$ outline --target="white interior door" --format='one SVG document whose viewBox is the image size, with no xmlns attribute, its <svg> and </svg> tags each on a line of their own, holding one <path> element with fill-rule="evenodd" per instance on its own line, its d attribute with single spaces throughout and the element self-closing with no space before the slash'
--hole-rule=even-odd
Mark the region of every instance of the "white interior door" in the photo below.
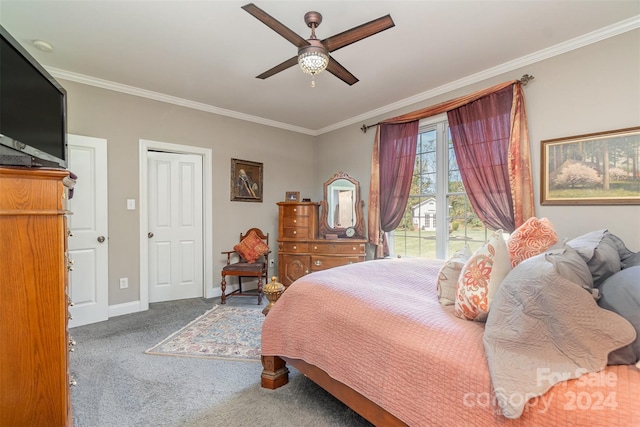
<svg viewBox="0 0 640 427">
<path fill-rule="evenodd" d="M 69 200 L 69 209 L 72 213 L 67 220 L 71 234 L 68 239 L 69 258 L 73 261 L 73 268 L 69 277 L 69 295 L 73 304 L 69 309 L 72 316 L 68 327 L 73 327 L 108 320 L 108 256 L 107 173 L 107 141 L 103 139 L 68 134 L 68 169 L 78 177 L 74 190 L 73 198 Z"/>
<path fill-rule="evenodd" d="M 199 297 L 203 297 L 203 230 L 202 207 L 202 157 L 197 155 L 157 152 L 148 152 L 148 206 L 149 302 L 154 302 Z"/>
</svg>

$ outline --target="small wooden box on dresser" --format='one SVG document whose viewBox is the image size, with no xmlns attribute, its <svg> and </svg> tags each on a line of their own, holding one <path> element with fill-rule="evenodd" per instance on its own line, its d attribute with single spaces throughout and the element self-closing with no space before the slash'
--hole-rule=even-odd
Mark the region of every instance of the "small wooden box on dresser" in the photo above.
<svg viewBox="0 0 640 427">
<path fill-rule="evenodd" d="M 309 273 L 358 262 L 365 261 L 366 240 L 354 238 L 324 239 L 319 239 L 318 228 L 319 203 L 311 202 L 278 202 L 279 211 L 278 266 L 279 280 L 286 288 L 299 278 Z"/>
<path fill-rule="evenodd" d="M 68 175 L 67 170 L 0 167 L 0 426 L 72 426 L 72 418 L 68 351 L 71 345 L 67 327 L 69 298 L 67 294 L 69 262 L 67 258 L 66 199 L 67 192 L 62 180 Z"/>
</svg>

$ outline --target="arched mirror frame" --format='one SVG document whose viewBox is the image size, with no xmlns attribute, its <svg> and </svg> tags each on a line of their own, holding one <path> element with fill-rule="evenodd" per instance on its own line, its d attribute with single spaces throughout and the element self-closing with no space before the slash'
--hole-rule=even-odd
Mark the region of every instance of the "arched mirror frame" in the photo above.
<svg viewBox="0 0 640 427">
<path fill-rule="evenodd" d="M 321 235 L 325 236 L 329 234 L 336 234 L 340 237 L 346 237 L 346 230 L 348 227 L 335 228 L 329 225 L 329 220 L 328 215 L 329 211 L 328 206 L 328 190 L 333 182 L 340 180 L 346 180 L 352 183 L 355 187 L 355 198 L 353 208 L 355 212 L 355 223 L 353 227 L 357 233 L 352 238 L 364 238 L 363 202 L 360 197 L 360 188 L 359 181 L 353 178 L 344 172 L 338 172 L 324 183 L 324 198 L 321 202 L 321 211 L 319 225 L 319 230 Z"/>
</svg>

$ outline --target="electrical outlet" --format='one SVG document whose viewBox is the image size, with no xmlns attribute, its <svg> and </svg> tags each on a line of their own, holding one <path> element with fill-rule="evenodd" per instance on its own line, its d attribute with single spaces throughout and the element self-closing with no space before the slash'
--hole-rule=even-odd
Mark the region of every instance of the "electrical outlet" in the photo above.
<svg viewBox="0 0 640 427">
<path fill-rule="evenodd" d="M 124 289 L 128 288 L 128 278 L 121 278 L 119 279 L 120 289 Z"/>
<path fill-rule="evenodd" d="M 274 259 L 270 259 L 269 262 L 269 267 L 274 267 L 275 263 L 275 260 Z"/>
</svg>

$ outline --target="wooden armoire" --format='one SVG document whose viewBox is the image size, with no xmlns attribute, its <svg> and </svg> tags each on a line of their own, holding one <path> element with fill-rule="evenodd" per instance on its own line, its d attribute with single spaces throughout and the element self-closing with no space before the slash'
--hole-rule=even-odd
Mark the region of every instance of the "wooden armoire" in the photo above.
<svg viewBox="0 0 640 427">
<path fill-rule="evenodd" d="M 319 238 L 318 230 L 319 222 L 319 204 L 312 202 L 277 202 L 279 209 L 278 267 L 279 273 L 279 280 L 286 288 L 299 278 L 309 273 L 354 263 L 365 261 L 365 248 L 366 240 L 358 238 L 343 238 L 328 240 Z"/>
<path fill-rule="evenodd" d="M 72 419 L 68 354 L 72 343 L 67 330 L 69 297 L 67 293 L 69 261 L 67 257 L 66 199 L 68 194 L 62 180 L 69 174 L 63 169 L 50 169 L 0 167 L 0 426 L 72 426 Z"/>
</svg>

